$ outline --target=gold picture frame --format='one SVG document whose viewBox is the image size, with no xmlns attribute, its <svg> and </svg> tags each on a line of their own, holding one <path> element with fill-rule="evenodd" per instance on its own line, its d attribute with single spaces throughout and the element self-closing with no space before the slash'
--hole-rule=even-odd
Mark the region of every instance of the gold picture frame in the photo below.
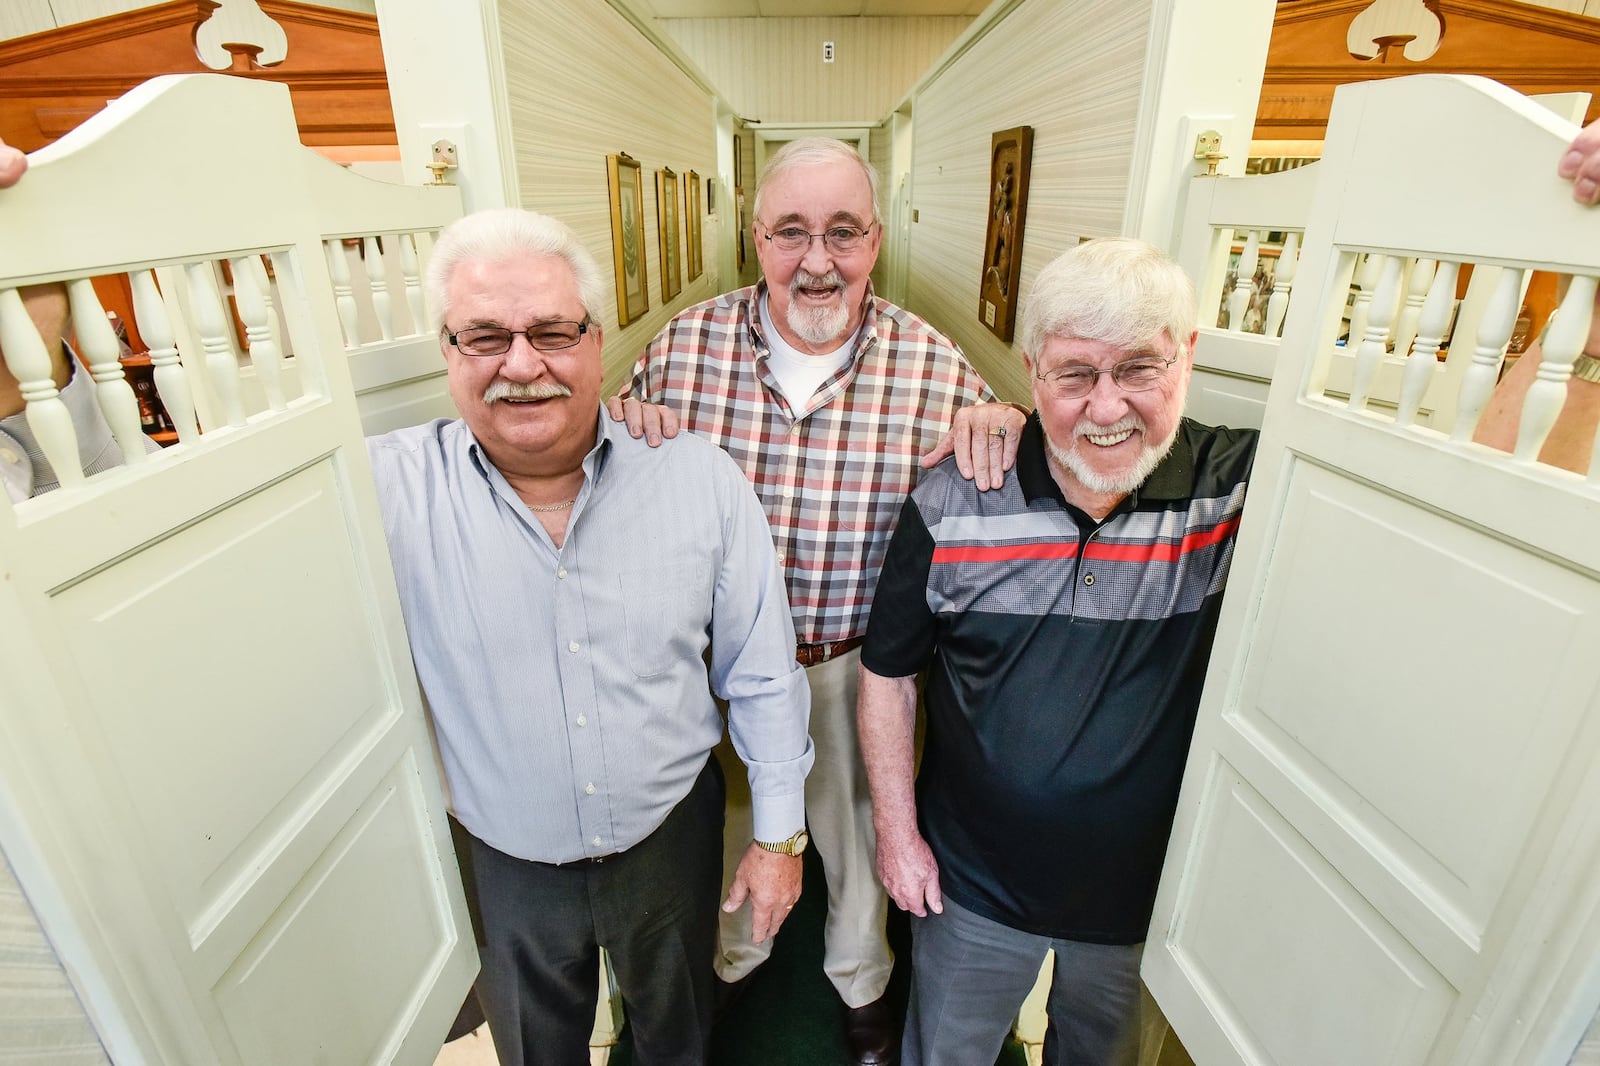
<svg viewBox="0 0 1600 1066">
<path fill-rule="evenodd" d="M 685 214 L 687 280 L 691 283 L 703 273 L 702 231 L 703 225 L 701 206 L 700 179 L 696 171 L 690 170 L 685 175 L 685 193 L 686 199 Z"/>
<path fill-rule="evenodd" d="M 607 165 L 614 258 L 615 282 L 619 326 L 627 326 L 649 310 L 646 255 L 642 235 L 644 215 L 642 188 L 642 173 L 639 163 L 625 152 L 607 156 Z"/>
<path fill-rule="evenodd" d="M 681 246 L 679 234 L 679 219 L 680 211 L 678 198 L 679 178 L 669 167 L 656 171 L 657 215 L 662 298 L 665 303 L 675 298 L 681 290 Z"/>
<path fill-rule="evenodd" d="M 981 266 L 978 319 L 1002 341 L 1010 342 L 1013 338 L 1017 305 L 1034 130 L 1029 125 L 993 133 L 991 147 L 989 198 L 983 262 Z"/>
</svg>

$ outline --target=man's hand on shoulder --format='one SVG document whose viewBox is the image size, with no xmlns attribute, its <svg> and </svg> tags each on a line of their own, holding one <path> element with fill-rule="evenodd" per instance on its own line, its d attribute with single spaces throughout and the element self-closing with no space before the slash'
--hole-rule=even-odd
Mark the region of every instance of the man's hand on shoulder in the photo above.
<svg viewBox="0 0 1600 1066">
<path fill-rule="evenodd" d="M 762 943 L 774 936 L 801 895 L 802 861 L 801 856 L 792 856 L 768 851 L 752 843 L 741 860 L 726 899 L 721 906 L 725 912 L 733 913 L 748 900 L 752 908 L 752 942 Z"/>
<path fill-rule="evenodd" d="M 1558 165 L 1558 175 L 1573 182 L 1572 198 L 1583 204 L 1595 205 L 1600 202 L 1600 119 L 1583 129 L 1564 153 Z"/>
<path fill-rule="evenodd" d="M 879 832 L 877 842 L 877 860 L 878 876 L 887 893 L 897 906 L 919 917 L 926 917 L 927 913 L 941 914 L 943 910 L 942 892 L 940 888 L 937 863 L 925 840 L 915 827 L 903 831 L 890 833 Z"/>
<path fill-rule="evenodd" d="M 679 431 L 679 420 L 675 411 L 663 405 L 646 404 L 633 397 L 614 396 L 606 400 L 607 413 L 613 421 L 625 422 L 629 433 L 635 439 L 643 436 L 651 447 L 659 446 L 664 438 L 673 439 Z"/>
<path fill-rule="evenodd" d="M 951 455 L 955 455 L 957 467 L 963 477 L 974 481 L 980 490 L 999 488 L 1004 482 L 1005 473 L 1014 465 L 1026 416 L 1013 405 L 1001 403 L 973 405 L 958 411 L 950 429 L 936 447 L 921 457 L 920 464 L 926 470 Z"/>
<path fill-rule="evenodd" d="M 24 153 L 0 140 L 0 188 L 8 188 L 17 183 L 27 168 L 27 159 Z"/>
</svg>

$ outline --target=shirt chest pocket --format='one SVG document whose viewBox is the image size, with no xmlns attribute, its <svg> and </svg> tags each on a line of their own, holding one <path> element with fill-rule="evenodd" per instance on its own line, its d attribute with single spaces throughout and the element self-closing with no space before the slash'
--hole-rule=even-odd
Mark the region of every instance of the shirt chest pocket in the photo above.
<svg viewBox="0 0 1600 1066">
<path fill-rule="evenodd" d="M 650 568 L 626 570 L 619 575 L 629 664 L 635 675 L 642 678 L 665 673 L 680 659 L 699 658 L 706 644 L 709 621 L 710 577 L 704 564 L 663 562 Z"/>
</svg>

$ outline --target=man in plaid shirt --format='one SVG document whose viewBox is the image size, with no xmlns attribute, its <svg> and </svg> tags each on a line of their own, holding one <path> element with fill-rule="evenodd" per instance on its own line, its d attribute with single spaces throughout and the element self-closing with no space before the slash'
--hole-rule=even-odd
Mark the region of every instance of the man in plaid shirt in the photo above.
<svg viewBox="0 0 1600 1066">
<path fill-rule="evenodd" d="M 812 691 L 812 731 L 817 757 L 806 799 L 808 821 L 826 870 L 829 898 L 824 966 L 845 1007 L 846 1032 L 855 1061 L 866 1066 L 890 1062 L 897 1056 L 896 1026 L 882 1000 L 893 962 L 884 933 L 888 902 L 875 874 L 875 843 L 866 778 L 854 725 L 859 649 L 881 563 L 902 502 L 930 461 L 918 464 L 950 431 L 980 487 L 998 486 L 1013 457 L 1024 415 L 995 398 L 955 345 L 918 317 L 873 295 L 869 279 L 881 242 L 875 173 L 850 146 L 830 138 L 791 141 L 772 158 L 758 185 L 752 230 L 764 280 L 679 313 L 653 341 L 637 366 L 628 397 L 675 411 L 683 426 L 721 445 L 742 466 L 766 509 L 787 582 L 803 665 Z M 749 909 L 723 915 L 718 972 L 728 995 L 770 954 L 771 942 L 751 943 Z M 731 791 L 739 776 L 731 773 L 728 840 L 754 840 L 769 850 L 792 854 L 806 846 L 805 834 L 777 842 L 746 833 L 749 810 Z M 629 420 L 637 426 L 641 410 L 629 403 Z"/>
</svg>

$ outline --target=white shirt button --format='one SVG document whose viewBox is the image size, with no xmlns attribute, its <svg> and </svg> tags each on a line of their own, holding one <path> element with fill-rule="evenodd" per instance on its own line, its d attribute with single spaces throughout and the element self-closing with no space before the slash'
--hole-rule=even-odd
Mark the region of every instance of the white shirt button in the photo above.
<svg viewBox="0 0 1600 1066">
<path fill-rule="evenodd" d="M 573 641 L 568 644 L 569 652 L 577 653 L 580 649 L 579 642 Z"/>
<path fill-rule="evenodd" d="M 786 555 L 781 552 L 777 554 L 777 559 L 780 564 L 783 564 L 786 560 Z"/>
<path fill-rule="evenodd" d="M 588 783 L 585 788 L 585 794 L 592 795 L 596 792 L 595 786 L 591 783 Z"/>
<path fill-rule="evenodd" d="M 792 488 L 788 486 L 784 486 L 781 490 L 781 495 L 785 498 L 793 498 L 794 492 Z"/>
<path fill-rule="evenodd" d="M 558 579 L 564 579 L 567 575 L 567 571 L 564 567 L 560 569 L 558 569 L 557 574 Z"/>
<path fill-rule="evenodd" d="M 586 715 L 580 714 L 576 719 L 576 724 L 581 727 L 586 726 L 587 720 Z"/>
<path fill-rule="evenodd" d="M 592 841 L 593 845 L 598 847 L 602 844 L 602 840 L 600 836 L 596 836 Z"/>
</svg>

